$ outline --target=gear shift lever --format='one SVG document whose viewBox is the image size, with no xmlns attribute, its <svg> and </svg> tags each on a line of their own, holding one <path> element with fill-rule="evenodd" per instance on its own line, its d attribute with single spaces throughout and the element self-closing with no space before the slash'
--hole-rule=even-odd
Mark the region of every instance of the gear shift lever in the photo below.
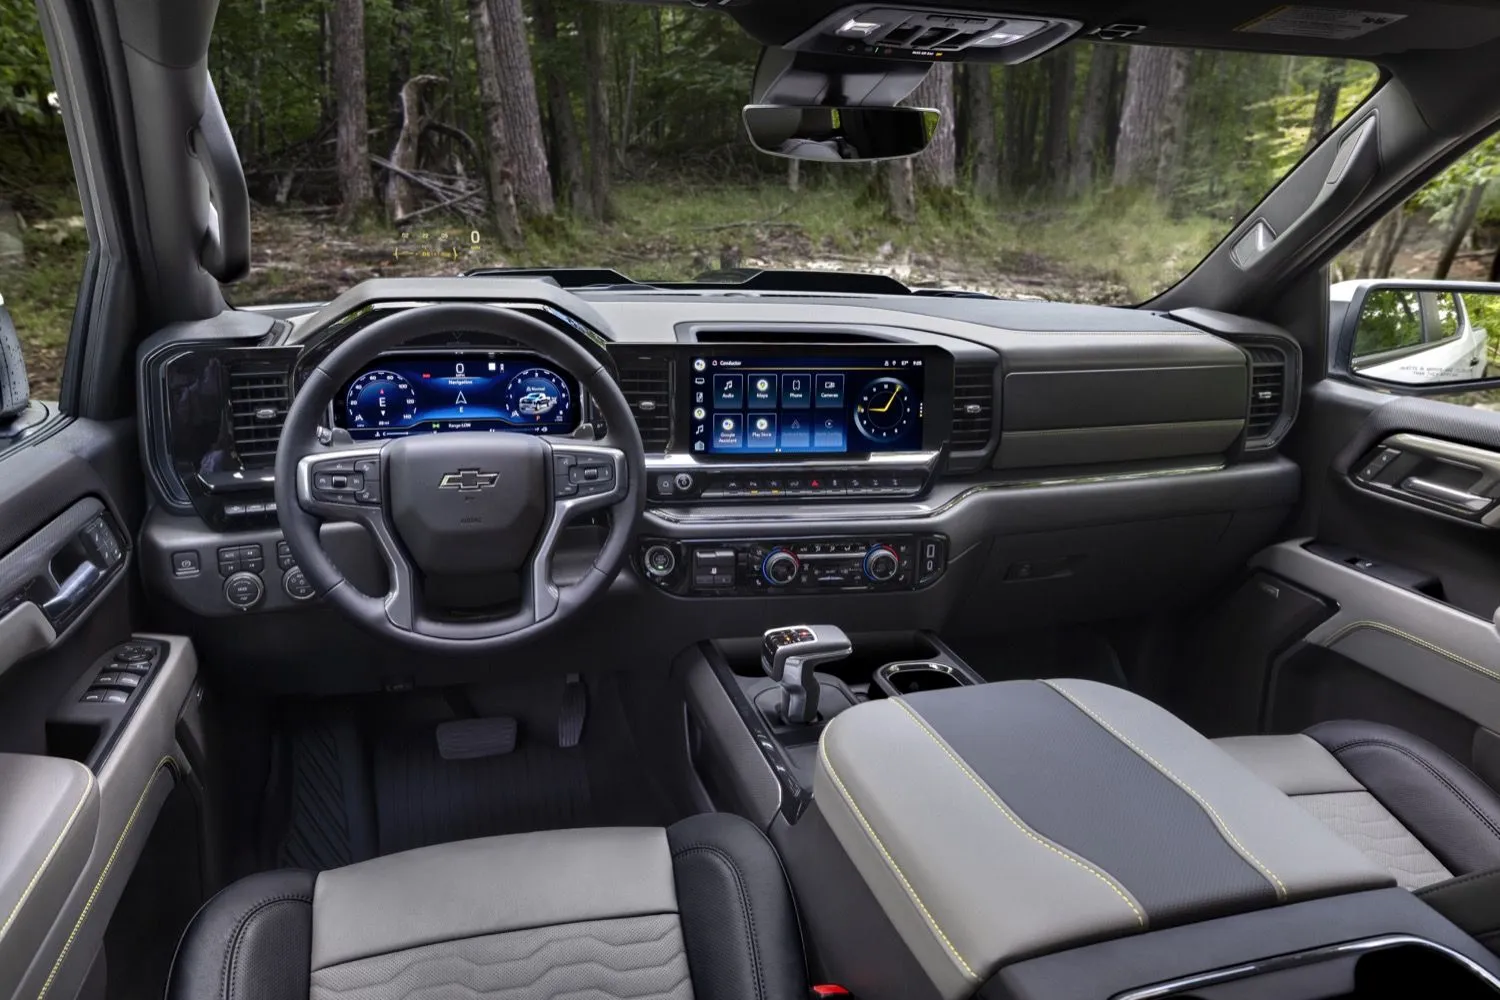
<svg viewBox="0 0 1500 1000">
<path fill-rule="evenodd" d="M 782 686 L 781 709 L 782 721 L 789 725 L 810 725 L 817 720 L 820 695 L 820 687 L 815 672 L 818 666 L 845 658 L 852 653 L 852 644 L 844 632 L 833 625 L 796 625 L 768 630 L 763 634 L 762 665 L 765 674 Z"/>
</svg>

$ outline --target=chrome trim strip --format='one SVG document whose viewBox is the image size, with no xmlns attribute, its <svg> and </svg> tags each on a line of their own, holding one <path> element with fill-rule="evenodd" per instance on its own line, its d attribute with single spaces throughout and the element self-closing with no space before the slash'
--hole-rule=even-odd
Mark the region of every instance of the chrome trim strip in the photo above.
<svg viewBox="0 0 1500 1000">
<path fill-rule="evenodd" d="M 1414 945 L 1435 951 L 1453 960 L 1492 989 L 1500 992 L 1500 980 L 1469 957 L 1446 946 L 1409 934 L 1392 934 L 1380 937 L 1310 949 L 1306 951 L 1260 959 L 1213 971 L 1202 973 L 1115 995 L 1111 1000 L 1153 1000 L 1208 986 L 1299 967 L 1351 954 L 1363 954 L 1403 945 Z"/>
<path fill-rule="evenodd" d="M 899 521 L 922 520 L 939 517 L 977 495 L 997 490 L 1083 485 L 1160 479 L 1222 471 L 1227 467 L 1224 462 L 1169 469 L 977 484 L 938 504 L 924 501 L 894 503 L 874 502 L 856 506 L 850 503 L 745 505 L 737 504 L 731 508 L 705 510 L 703 506 L 669 508 L 652 506 L 645 511 L 647 516 L 672 525 L 754 523 L 777 521 L 838 524 L 855 521 Z"/>
</svg>

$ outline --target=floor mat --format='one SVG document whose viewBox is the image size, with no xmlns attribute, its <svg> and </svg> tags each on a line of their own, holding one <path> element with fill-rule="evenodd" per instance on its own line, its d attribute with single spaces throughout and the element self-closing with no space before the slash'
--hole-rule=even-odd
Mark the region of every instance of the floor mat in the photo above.
<svg viewBox="0 0 1500 1000">
<path fill-rule="evenodd" d="M 566 691 L 560 679 L 378 698 L 302 705 L 283 731 L 285 821 L 274 853 L 279 864 L 320 870 L 416 847 L 475 837 L 587 826 L 665 825 L 677 818 L 635 745 L 610 679 L 592 679 L 587 720 L 578 746 L 559 747 L 558 721 Z M 517 748 L 508 754 L 472 759 L 444 760 L 436 736 L 437 724 L 466 716 L 509 716 L 517 721 Z"/>
</svg>

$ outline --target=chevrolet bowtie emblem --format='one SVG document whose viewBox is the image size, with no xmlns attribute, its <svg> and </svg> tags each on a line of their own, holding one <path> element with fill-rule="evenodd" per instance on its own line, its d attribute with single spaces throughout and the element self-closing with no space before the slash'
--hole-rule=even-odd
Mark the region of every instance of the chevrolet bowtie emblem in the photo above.
<svg viewBox="0 0 1500 1000">
<path fill-rule="evenodd" d="M 495 487 L 500 474 L 493 472 L 486 472 L 475 469 L 463 469 L 458 471 L 445 474 L 440 478 L 439 489 L 452 489 L 466 492 Z"/>
</svg>

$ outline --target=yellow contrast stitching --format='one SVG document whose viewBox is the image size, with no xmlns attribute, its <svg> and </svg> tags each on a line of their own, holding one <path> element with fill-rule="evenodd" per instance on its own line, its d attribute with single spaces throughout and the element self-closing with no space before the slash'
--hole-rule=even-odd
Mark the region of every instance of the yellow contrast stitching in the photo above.
<svg viewBox="0 0 1500 1000">
<path fill-rule="evenodd" d="M 969 978 L 978 980 L 978 976 L 964 959 L 942 929 L 882 842 L 855 802 L 852 795 L 837 774 L 827 754 L 825 744 L 820 740 L 819 753 L 824 765 L 853 812 L 888 864 L 947 949 Z"/>
<path fill-rule="evenodd" d="M 1279 900 L 1287 898 L 1287 890 L 1283 882 L 1247 848 L 1242 844 L 1215 809 L 1195 790 L 1147 752 L 1117 730 L 1073 695 L 1051 681 L 1042 681 L 1060 694 L 1153 766 L 1191 796 L 1212 818 L 1222 833 L 1235 847 L 1239 853 L 1255 865 L 1275 886 Z"/>
<path fill-rule="evenodd" d="M 42 860 L 39 867 L 26 885 L 12 910 L 0 928 L 0 939 L 4 936 L 14 921 L 71 830 L 93 787 L 94 781 L 92 772 L 88 772 L 85 789 L 68 818 L 62 830 L 49 850 Z"/>
<path fill-rule="evenodd" d="M 1013 825 L 1030 839 L 1098 878 L 1112 889 L 1131 909 L 1141 927 L 1146 927 L 1146 922 L 1143 913 L 1116 882 L 1104 873 L 1042 838 L 1028 828 L 1004 805 L 987 785 L 961 760 L 952 753 L 937 737 L 922 719 L 906 706 L 901 698 L 888 699 L 901 708 L 933 742 Z"/>
<path fill-rule="evenodd" d="M 172 757 L 168 755 L 161 758 L 142 791 L 74 926 L 38 995 L 38 1000 L 43 1000 L 50 989 L 103 886 L 146 800 L 147 795 L 158 777 L 171 763 Z"/>
<path fill-rule="evenodd" d="M 1421 638 L 1389 625 L 1372 621 L 1357 621 L 1345 627 L 1326 640 L 1325 645 L 1329 647 L 1352 632 L 1362 628 L 1368 628 L 1386 632 L 1401 638 L 1442 656 L 1458 664 L 1485 675 L 1500 682 L 1500 674 Z"/>
</svg>

